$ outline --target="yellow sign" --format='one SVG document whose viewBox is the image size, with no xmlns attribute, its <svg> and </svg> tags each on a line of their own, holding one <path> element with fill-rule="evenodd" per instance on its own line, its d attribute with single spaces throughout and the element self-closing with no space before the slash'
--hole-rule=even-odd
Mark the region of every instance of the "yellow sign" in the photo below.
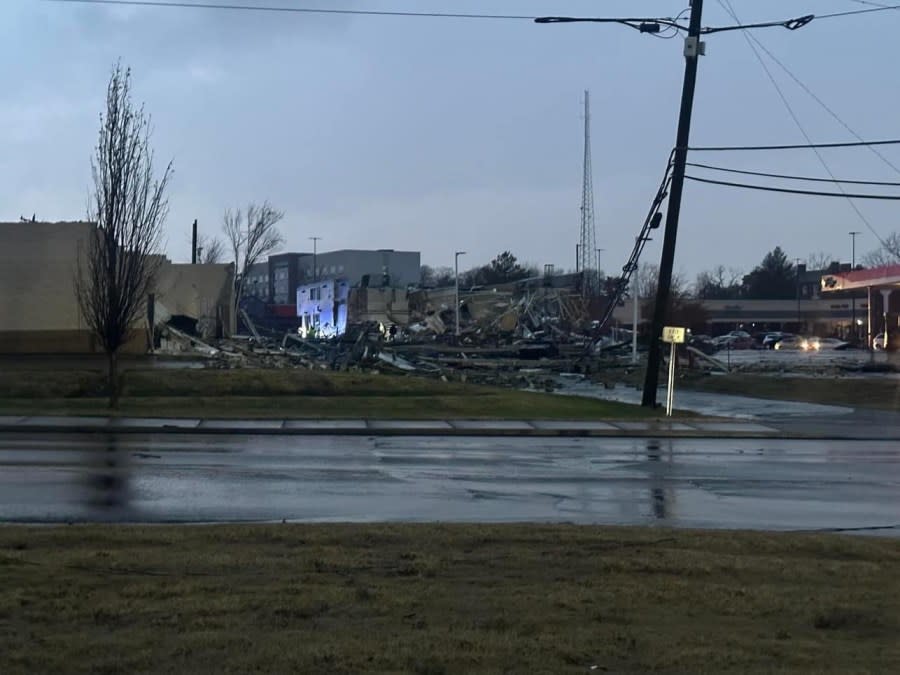
<svg viewBox="0 0 900 675">
<path fill-rule="evenodd" d="M 684 327 L 675 327 L 667 326 L 663 328 L 663 333 L 662 338 L 665 343 L 684 343 L 686 330 Z"/>
</svg>

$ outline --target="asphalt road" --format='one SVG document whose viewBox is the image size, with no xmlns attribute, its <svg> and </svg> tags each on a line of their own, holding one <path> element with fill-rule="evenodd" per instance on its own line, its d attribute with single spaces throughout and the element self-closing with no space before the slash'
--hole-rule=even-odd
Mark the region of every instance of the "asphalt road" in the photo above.
<svg viewBox="0 0 900 675">
<path fill-rule="evenodd" d="M 0 435 L 0 519 L 8 521 L 55 522 L 78 521 L 204 522 L 225 521 L 557 521 L 614 524 L 656 524 L 683 527 L 793 529 L 864 528 L 892 536 L 900 535 L 900 448 L 897 443 L 878 442 L 694 439 L 671 440 L 624 438 L 458 438 L 299 436 L 44 434 Z"/>
</svg>

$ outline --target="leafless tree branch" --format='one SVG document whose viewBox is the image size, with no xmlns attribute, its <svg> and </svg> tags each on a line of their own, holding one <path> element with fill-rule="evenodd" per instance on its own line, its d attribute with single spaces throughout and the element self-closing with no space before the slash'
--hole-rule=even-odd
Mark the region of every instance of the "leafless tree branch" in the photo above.
<svg viewBox="0 0 900 675">
<path fill-rule="evenodd" d="M 118 400 L 117 353 L 128 340 L 146 308 L 148 296 L 153 290 L 156 276 L 163 259 L 161 253 L 163 227 L 168 211 L 166 191 L 172 172 L 172 163 L 167 164 L 160 178 L 154 176 L 149 120 L 142 107 L 136 108 L 131 99 L 131 71 L 116 63 L 108 85 L 105 114 L 101 114 L 101 123 L 98 143 L 91 161 L 93 188 L 87 218 L 97 226 L 89 243 L 85 260 L 79 260 L 75 283 L 75 293 L 85 322 L 98 339 L 109 359 L 110 407 L 116 407 Z"/>
<path fill-rule="evenodd" d="M 250 268 L 265 257 L 279 249 L 285 240 L 276 226 L 283 217 L 283 213 L 275 209 L 266 201 L 261 206 L 251 202 L 246 209 L 227 209 L 223 218 L 223 231 L 233 256 L 233 260 L 237 273 L 235 285 L 235 308 L 239 307 L 243 295 L 245 280 Z"/>
<path fill-rule="evenodd" d="M 870 252 L 863 257 L 863 263 L 868 267 L 878 267 L 897 264 L 900 264 L 900 232 L 894 232 L 884 238 L 884 245 L 877 249 Z"/>
<path fill-rule="evenodd" d="M 199 263 L 204 264 L 213 264 L 220 263 L 224 260 L 226 252 L 224 242 L 217 237 L 208 237 L 201 234 L 198 238 Z"/>
</svg>

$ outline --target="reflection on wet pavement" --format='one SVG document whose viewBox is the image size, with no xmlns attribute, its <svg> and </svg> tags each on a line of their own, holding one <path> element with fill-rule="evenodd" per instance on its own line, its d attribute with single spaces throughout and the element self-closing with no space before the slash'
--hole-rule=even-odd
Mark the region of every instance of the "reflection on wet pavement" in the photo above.
<svg viewBox="0 0 900 675">
<path fill-rule="evenodd" d="M 748 419 L 780 417 L 805 417 L 817 415 L 847 415 L 853 412 L 854 408 L 792 401 L 782 401 L 679 389 L 675 389 L 675 409 L 695 412 L 710 416 L 731 417 Z M 637 404 L 641 403 L 641 390 L 620 384 L 608 390 L 605 386 L 589 382 L 566 382 L 557 393 Z"/>
<path fill-rule="evenodd" d="M 112 520 L 162 522 L 261 520 L 345 521 L 562 521 L 582 523 L 659 524 L 684 527 L 795 529 L 882 527 L 900 523 L 900 447 L 890 442 L 787 441 L 770 439 L 504 438 L 237 436 L 106 434 L 89 435 L 7 434 L 0 439 L 0 519 L 27 521 Z"/>
</svg>

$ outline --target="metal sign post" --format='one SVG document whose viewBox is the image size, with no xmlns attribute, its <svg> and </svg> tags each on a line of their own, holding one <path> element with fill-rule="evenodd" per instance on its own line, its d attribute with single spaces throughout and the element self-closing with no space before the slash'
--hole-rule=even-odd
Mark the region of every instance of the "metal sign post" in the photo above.
<svg viewBox="0 0 900 675">
<path fill-rule="evenodd" d="M 684 327 L 673 327 L 667 326 L 663 328 L 662 340 L 671 344 L 669 363 L 668 376 L 668 386 L 666 402 L 666 415 L 670 417 L 672 413 L 674 398 L 675 363 L 676 355 L 676 345 L 685 342 L 685 335 L 686 331 Z"/>
</svg>

